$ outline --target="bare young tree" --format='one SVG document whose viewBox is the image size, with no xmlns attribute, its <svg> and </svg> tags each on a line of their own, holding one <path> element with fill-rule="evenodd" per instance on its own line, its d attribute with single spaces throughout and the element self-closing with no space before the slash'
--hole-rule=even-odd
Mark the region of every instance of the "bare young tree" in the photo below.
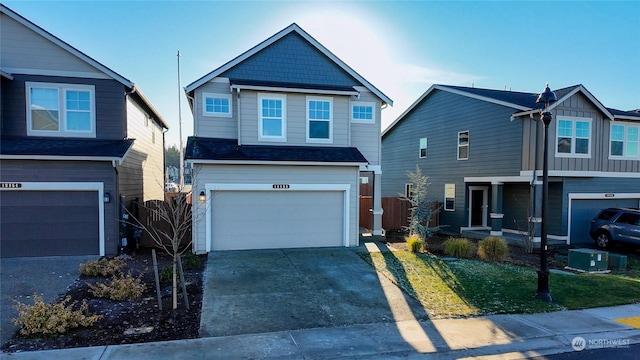
<svg viewBox="0 0 640 360">
<path fill-rule="evenodd" d="M 409 231 L 409 236 L 418 235 L 423 241 L 441 229 L 440 226 L 430 227 L 431 217 L 438 213 L 442 207 L 436 207 L 436 202 L 428 198 L 429 177 L 423 174 L 420 167 L 417 164 L 415 172 L 407 171 L 407 175 L 412 186 L 411 194 L 400 194 L 400 199 L 404 201 L 408 201 L 410 205 L 410 214 L 408 219 L 409 225 L 403 228 Z"/>
<path fill-rule="evenodd" d="M 172 308 L 177 310 L 178 266 L 179 258 L 189 249 L 192 241 L 187 235 L 191 230 L 193 219 L 191 204 L 191 192 L 178 191 L 164 201 L 155 201 L 151 203 L 154 205 L 144 204 L 140 204 L 144 209 L 152 214 L 155 221 L 151 224 L 147 224 L 136 217 L 127 210 L 129 214 L 129 219 L 127 223 L 144 232 L 151 238 L 155 246 L 165 251 L 172 259 Z"/>
</svg>

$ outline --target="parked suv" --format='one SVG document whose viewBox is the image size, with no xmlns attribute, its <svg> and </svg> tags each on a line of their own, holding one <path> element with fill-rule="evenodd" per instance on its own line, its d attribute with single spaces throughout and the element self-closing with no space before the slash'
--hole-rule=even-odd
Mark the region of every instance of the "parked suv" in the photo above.
<svg viewBox="0 0 640 360">
<path fill-rule="evenodd" d="M 628 208 L 609 208 L 600 211 L 596 217 L 591 222 L 590 235 L 595 241 L 597 246 L 601 248 L 608 248 L 612 242 L 616 242 L 634 244 L 640 246 L 640 210 Z"/>
</svg>

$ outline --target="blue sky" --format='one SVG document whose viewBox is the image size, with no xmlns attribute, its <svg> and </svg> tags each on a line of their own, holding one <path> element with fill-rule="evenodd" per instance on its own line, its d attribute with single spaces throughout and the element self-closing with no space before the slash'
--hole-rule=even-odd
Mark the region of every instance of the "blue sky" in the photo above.
<svg viewBox="0 0 640 360">
<path fill-rule="evenodd" d="M 468 2 L 438 1 L 283 1 L 237 2 L 215 1 L 2 1 L 5 5 L 137 84 L 172 127 L 166 135 L 167 144 L 178 144 L 178 95 L 182 98 L 183 137 L 193 133 L 193 120 L 183 92 L 179 91 L 177 79 L 177 52 L 181 51 L 181 75 L 183 87 L 194 81 L 294 22 L 299 25 L 393 100 L 395 105 L 382 111 L 383 129 L 394 120 L 434 83 L 531 92 L 541 92 L 547 80 L 554 89 L 581 83 L 606 106 L 625 110 L 640 109 L 640 1 L 512 1 L 472 1 Z"/>
</svg>

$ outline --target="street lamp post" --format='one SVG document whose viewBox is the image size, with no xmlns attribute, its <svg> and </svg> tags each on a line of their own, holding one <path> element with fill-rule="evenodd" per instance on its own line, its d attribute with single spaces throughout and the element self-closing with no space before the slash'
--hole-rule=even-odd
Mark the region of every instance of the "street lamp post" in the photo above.
<svg viewBox="0 0 640 360">
<path fill-rule="evenodd" d="M 547 302 L 551 302 L 552 300 L 549 289 L 549 273 L 547 255 L 547 226 L 548 204 L 548 128 L 552 119 L 551 113 L 548 106 L 558 100 L 554 92 L 550 90 L 548 82 L 543 92 L 538 97 L 535 103 L 543 103 L 545 107 L 541 115 L 541 119 L 544 127 L 543 138 L 543 180 L 542 199 L 541 222 L 540 268 L 538 275 L 538 281 L 536 293 L 537 297 Z"/>
</svg>

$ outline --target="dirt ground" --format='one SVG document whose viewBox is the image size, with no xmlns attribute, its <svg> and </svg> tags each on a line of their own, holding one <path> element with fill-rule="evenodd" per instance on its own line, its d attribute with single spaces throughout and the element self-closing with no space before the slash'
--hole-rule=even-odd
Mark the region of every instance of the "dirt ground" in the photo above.
<svg viewBox="0 0 640 360">
<path fill-rule="evenodd" d="M 90 293 L 88 284 L 108 281 L 103 277 L 94 278 L 82 276 L 75 281 L 59 299 L 70 295 L 72 302 L 77 300 L 79 305 L 83 299 L 88 299 L 89 313 L 103 315 L 92 327 L 72 329 L 62 335 L 47 337 L 26 337 L 16 333 L 11 340 L 2 345 L 2 350 L 8 352 L 42 350 L 115 344 L 122 344 L 195 338 L 199 336 L 200 313 L 202 298 L 202 277 L 206 256 L 198 257 L 199 263 L 196 269 L 185 270 L 185 278 L 190 310 L 186 308 L 181 294 L 178 299 L 178 309 L 172 310 L 171 280 L 161 282 L 162 310 L 158 309 L 152 257 L 150 249 L 141 249 L 126 256 L 126 267 L 122 273 L 130 273 L 135 277 L 142 274 L 142 281 L 147 287 L 140 300 L 116 301 L 103 298 L 97 298 Z M 157 252 L 159 270 L 171 266 L 171 258 L 165 253 Z"/>
</svg>

